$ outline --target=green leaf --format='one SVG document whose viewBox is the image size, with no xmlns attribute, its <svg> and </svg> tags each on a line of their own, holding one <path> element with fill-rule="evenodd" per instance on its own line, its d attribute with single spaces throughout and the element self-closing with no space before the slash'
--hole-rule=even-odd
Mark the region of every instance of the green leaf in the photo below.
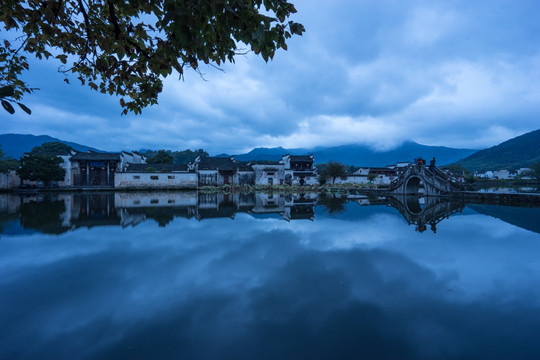
<svg viewBox="0 0 540 360">
<path fill-rule="evenodd" d="M 61 55 L 57 55 L 56 58 L 57 58 L 64 64 L 66 64 L 67 60 L 67 56 L 64 54 L 59 54 Z"/>
<path fill-rule="evenodd" d="M 30 115 L 31 115 L 31 110 L 23 104 L 21 103 L 17 103 L 20 108 L 25 112 Z"/>
<path fill-rule="evenodd" d="M 15 111 L 11 104 L 7 101 L 3 100 L 1 102 L 5 110 L 11 114 L 14 114 Z"/>
<path fill-rule="evenodd" d="M 14 92 L 14 87 L 12 86 L 2 86 L 4 87 L 0 87 L 0 98 L 8 97 L 13 96 Z"/>
</svg>

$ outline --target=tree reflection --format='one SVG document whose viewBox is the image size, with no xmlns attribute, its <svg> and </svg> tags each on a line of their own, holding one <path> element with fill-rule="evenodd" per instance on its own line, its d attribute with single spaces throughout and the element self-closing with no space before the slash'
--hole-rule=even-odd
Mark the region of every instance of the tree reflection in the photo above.
<svg viewBox="0 0 540 360">
<path fill-rule="evenodd" d="M 348 201 L 347 197 L 339 195 L 322 193 L 318 199 L 318 204 L 323 205 L 326 211 L 331 215 L 342 213 L 344 212 L 346 208 L 345 205 Z"/>
<path fill-rule="evenodd" d="M 69 228 L 64 222 L 62 215 L 66 213 L 66 207 L 64 201 L 60 200 L 53 200 L 49 197 L 45 197 L 38 201 L 31 201 L 22 203 L 19 209 L 21 227 L 25 228 L 37 230 L 43 233 L 50 234 L 60 234 L 69 230 Z"/>
</svg>

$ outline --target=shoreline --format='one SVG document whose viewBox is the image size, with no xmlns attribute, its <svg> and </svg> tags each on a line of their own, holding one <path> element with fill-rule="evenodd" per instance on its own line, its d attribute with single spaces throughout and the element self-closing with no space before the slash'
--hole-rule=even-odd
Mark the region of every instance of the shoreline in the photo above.
<svg viewBox="0 0 540 360">
<path fill-rule="evenodd" d="M 388 188 L 374 185 L 370 186 L 353 186 L 342 184 L 334 184 L 336 185 L 312 186 L 266 185 L 238 185 L 204 186 L 196 188 L 159 188 L 151 187 L 143 188 L 139 187 L 135 188 L 95 187 L 54 188 L 48 189 L 44 188 L 36 189 L 2 189 L 0 193 L 23 195 L 29 195 L 53 193 L 94 193 L 113 192 L 122 193 L 145 192 L 195 192 L 208 194 L 221 193 L 227 194 L 240 193 L 262 193 L 286 195 L 311 193 L 337 195 L 354 195 L 403 197 L 414 196 L 421 197 L 426 196 L 421 194 L 413 195 L 398 194 L 388 191 Z M 540 207 L 540 193 L 495 193 L 472 191 L 461 191 L 448 194 L 429 196 L 454 201 L 495 205 L 525 206 Z"/>
</svg>

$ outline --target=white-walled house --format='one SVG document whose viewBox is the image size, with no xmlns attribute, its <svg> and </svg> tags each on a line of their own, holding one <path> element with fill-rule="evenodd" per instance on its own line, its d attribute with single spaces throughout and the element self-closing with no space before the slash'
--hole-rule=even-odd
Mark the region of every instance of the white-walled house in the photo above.
<svg viewBox="0 0 540 360">
<path fill-rule="evenodd" d="M 317 173 L 315 168 L 313 155 L 291 155 L 287 154 L 282 157 L 282 161 L 284 165 L 284 183 L 290 185 L 318 185 Z"/>
<path fill-rule="evenodd" d="M 215 186 L 226 185 L 249 185 L 253 184 L 255 175 L 253 170 L 249 164 L 247 163 L 237 161 L 232 157 L 225 158 L 219 157 L 197 157 L 192 165 L 198 176 L 198 184 L 202 186 L 207 185 Z"/>
<path fill-rule="evenodd" d="M 146 164 L 146 157 L 136 152 L 129 152 L 123 151 L 120 153 L 100 153 L 94 152 L 78 153 L 70 157 L 72 186 L 112 186 L 116 183 L 116 178 L 115 174 L 126 170 L 129 163 L 138 164 Z"/>
<path fill-rule="evenodd" d="M 510 171 L 508 170 L 499 170 L 493 172 L 494 176 L 494 178 L 499 179 L 510 179 Z"/>
<path fill-rule="evenodd" d="M 263 163 L 259 163 L 255 161 L 256 162 L 251 163 L 251 166 L 254 171 L 254 181 L 256 185 L 271 185 L 282 184 L 284 183 L 285 173 L 284 171 L 285 167 L 282 161 L 272 162 L 268 161 Z"/>
<path fill-rule="evenodd" d="M 117 188 L 183 188 L 196 189 L 198 184 L 197 173 L 189 169 L 188 165 L 172 164 L 128 164 L 123 172 L 116 172 L 114 179 L 114 186 Z"/>
</svg>

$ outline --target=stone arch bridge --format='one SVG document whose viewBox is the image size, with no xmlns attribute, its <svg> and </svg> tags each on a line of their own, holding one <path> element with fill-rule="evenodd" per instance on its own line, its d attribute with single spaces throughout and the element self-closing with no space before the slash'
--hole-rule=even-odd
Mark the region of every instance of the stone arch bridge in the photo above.
<svg viewBox="0 0 540 360">
<path fill-rule="evenodd" d="M 410 195 L 438 196 L 460 191 L 464 190 L 463 186 L 450 177 L 438 168 L 434 167 L 432 171 L 423 165 L 414 164 L 408 166 L 402 174 L 396 179 L 392 181 L 387 190 L 388 191 L 395 194 Z"/>
</svg>

